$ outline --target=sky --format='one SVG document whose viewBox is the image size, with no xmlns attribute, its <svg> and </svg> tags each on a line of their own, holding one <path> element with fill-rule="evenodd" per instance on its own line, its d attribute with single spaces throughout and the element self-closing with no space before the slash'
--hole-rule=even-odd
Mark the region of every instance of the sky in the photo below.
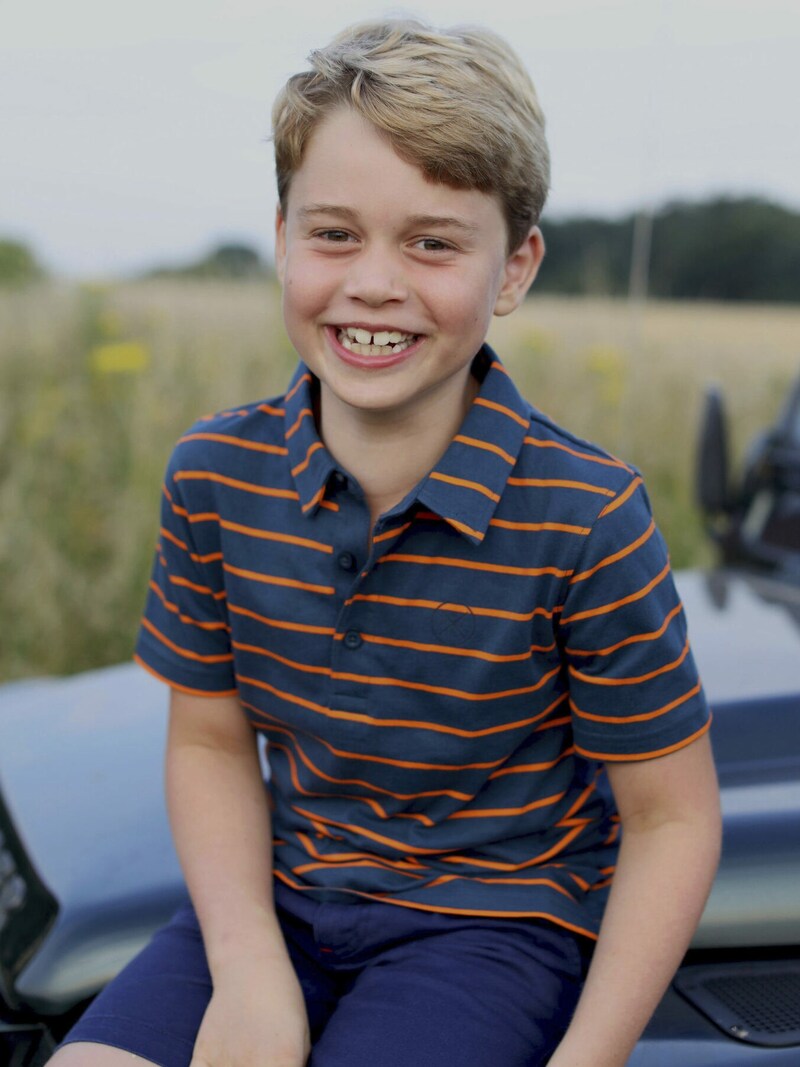
<svg viewBox="0 0 800 1067">
<path fill-rule="evenodd" d="M 576 214 L 616 216 L 678 198 L 756 194 L 800 210 L 800 63 L 800 5 L 794 0 L 485 0 L 431 0 L 417 7 L 350 0 L 280 0 L 138 0 L 130 5 L 93 0 L 0 0 L 0 236 L 25 241 L 52 271 L 75 277 L 114 276 L 195 258 L 223 240 L 244 241 L 269 256 L 276 198 L 269 139 L 271 101 L 287 76 L 306 67 L 306 56 L 349 23 L 384 15 L 413 15 L 439 26 L 481 22 L 512 42 L 531 72 L 546 114 L 553 163 L 552 190 L 544 221 Z"/>
</svg>

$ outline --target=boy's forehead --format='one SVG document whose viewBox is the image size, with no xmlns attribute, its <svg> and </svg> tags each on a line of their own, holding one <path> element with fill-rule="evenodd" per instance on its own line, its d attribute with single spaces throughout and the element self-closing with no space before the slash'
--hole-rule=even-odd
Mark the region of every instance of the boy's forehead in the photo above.
<svg viewBox="0 0 800 1067">
<path fill-rule="evenodd" d="M 308 141 L 302 162 L 293 176 L 288 193 L 288 213 L 301 222 L 312 221 L 324 215 L 352 222 L 361 221 L 365 214 L 382 208 L 395 217 L 403 216 L 406 222 L 426 226 L 437 225 L 460 231 L 466 236 L 475 234 L 486 221 L 505 224 L 497 196 L 474 189 L 456 188 L 429 178 L 419 166 L 402 158 L 385 135 L 351 108 L 341 107 L 322 118 Z"/>
</svg>

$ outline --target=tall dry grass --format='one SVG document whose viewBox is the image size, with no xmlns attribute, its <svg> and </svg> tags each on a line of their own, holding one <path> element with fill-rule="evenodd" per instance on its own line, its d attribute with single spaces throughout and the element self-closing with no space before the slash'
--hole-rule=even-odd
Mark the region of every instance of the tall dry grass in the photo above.
<svg viewBox="0 0 800 1067">
<path fill-rule="evenodd" d="M 276 290 L 256 284 L 161 282 L 112 286 L 50 286 L 0 295 L 0 596 L 3 626 L 0 641 L 0 678 L 71 672 L 128 658 L 131 651 L 155 539 L 158 497 L 164 463 L 178 434 L 200 414 L 281 391 L 295 361 L 281 324 Z M 781 397 L 797 369 L 800 310 L 657 304 L 632 309 L 623 301 L 534 298 L 512 318 L 497 321 L 491 337 L 526 395 L 538 406 L 582 436 L 592 439 L 640 466 L 646 475 L 656 513 L 679 567 L 709 558 L 690 495 L 692 454 L 703 384 L 708 379 L 720 380 L 729 396 L 736 451 L 775 415 Z"/>
</svg>

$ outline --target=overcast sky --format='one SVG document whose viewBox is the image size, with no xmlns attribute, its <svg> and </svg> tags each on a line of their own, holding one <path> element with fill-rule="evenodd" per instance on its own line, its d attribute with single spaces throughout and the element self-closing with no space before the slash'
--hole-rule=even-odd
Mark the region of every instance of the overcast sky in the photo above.
<svg viewBox="0 0 800 1067">
<path fill-rule="evenodd" d="M 414 14 L 441 26 L 470 21 L 486 24 L 513 42 L 531 71 L 545 109 L 553 161 L 553 186 L 548 212 L 552 217 L 578 213 L 616 214 L 676 197 L 696 198 L 713 193 L 758 193 L 800 210 L 800 62 L 800 4 L 795 0 L 602 0 L 434 0 L 407 7 L 359 0 L 286 0 L 274 5 L 267 0 L 135 0 L 0 0 L 0 235 L 24 239 L 55 271 L 84 276 L 127 272 L 160 262 L 191 258 L 223 239 L 245 240 L 269 252 L 275 197 L 268 132 L 271 100 L 288 75 L 305 66 L 305 57 L 347 23 L 388 13 Z"/>
</svg>

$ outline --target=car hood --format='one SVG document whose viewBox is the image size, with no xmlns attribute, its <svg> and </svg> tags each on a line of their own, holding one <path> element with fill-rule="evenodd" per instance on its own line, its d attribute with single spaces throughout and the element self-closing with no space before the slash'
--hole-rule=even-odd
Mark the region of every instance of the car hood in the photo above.
<svg viewBox="0 0 800 1067">
<path fill-rule="evenodd" d="M 167 688 L 131 663 L 65 678 L 28 680 L 0 686 L 0 787 L 4 804 L 37 874 L 59 904 L 57 917 L 43 944 L 16 983 L 21 1000 L 43 1011 L 55 1011 L 94 992 L 145 943 L 155 925 L 166 920 L 186 893 L 171 841 L 163 796 L 162 767 L 167 715 Z"/>
<path fill-rule="evenodd" d="M 677 584 L 686 609 L 691 643 L 714 715 L 711 736 L 721 788 L 724 829 L 722 858 L 715 883 L 694 941 L 695 948 L 792 945 L 800 943 L 800 783 L 800 586 L 734 571 L 679 572 Z"/>
</svg>

